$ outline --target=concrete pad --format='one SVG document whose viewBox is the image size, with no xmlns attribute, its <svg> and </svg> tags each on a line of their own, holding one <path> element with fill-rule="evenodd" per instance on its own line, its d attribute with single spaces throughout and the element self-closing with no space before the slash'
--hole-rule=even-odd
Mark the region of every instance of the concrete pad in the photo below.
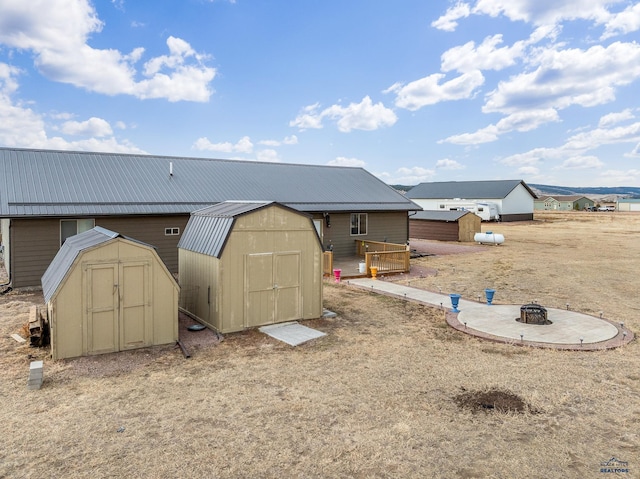
<svg viewBox="0 0 640 479">
<path fill-rule="evenodd" d="M 573 311 L 551 308 L 547 308 L 548 318 L 553 324 L 546 325 L 524 324 L 515 320 L 520 317 L 520 305 L 492 305 L 460 299 L 458 307 L 457 321 L 462 326 L 461 331 L 479 336 L 486 335 L 499 338 L 506 342 L 513 343 L 523 342 L 529 344 L 569 345 L 586 346 L 605 342 L 622 335 L 621 330 L 609 321 Z M 451 301 L 449 295 L 430 292 L 396 283 L 366 278 L 346 280 L 347 284 L 356 286 L 370 291 L 442 307 L 445 311 L 451 311 Z M 633 338 L 630 332 L 625 334 L 621 343 L 625 342 L 624 337 Z"/>
<path fill-rule="evenodd" d="M 305 342 L 327 335 L 325 333 L 318 331 L 295 322 L 290 322 L 286 323 L 282 323 L 260 327 L 258 330 L 278 340 L 286 343 L 292 346 L 296 346 Z"/>
</svg>

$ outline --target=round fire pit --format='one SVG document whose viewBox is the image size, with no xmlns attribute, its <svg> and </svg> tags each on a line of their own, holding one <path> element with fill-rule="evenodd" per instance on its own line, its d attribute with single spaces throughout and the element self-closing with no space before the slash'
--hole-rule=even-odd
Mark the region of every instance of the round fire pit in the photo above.
<svg viewBox="0 0 640 479">
<path fill-rule="evenodd" d="M 520 317 L 515 319 L 516 321 L 527 324 L 546 325 L 552 324 L 551 320 L 548 320 L 546 308 L 538 304 L 534 303 L 523 305 L 520 309 Z"/>
</svg>

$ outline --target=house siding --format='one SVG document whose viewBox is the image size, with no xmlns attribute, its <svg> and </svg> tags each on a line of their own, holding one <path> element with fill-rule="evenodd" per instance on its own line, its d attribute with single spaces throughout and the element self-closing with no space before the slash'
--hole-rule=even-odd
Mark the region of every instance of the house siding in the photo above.
<svg viewBox="0 0 640 479">
<path fill-rule="evenodd" d="M 13 288 L 38 286 L 45 271 L 59 250 L 60 234 L 60 217 L 49 219 L 11 219 L 11 237 L 12 251 L 11 265 Z M 179 227 L 182 234 L 188 220 L 189 215 L 177 215 L 173 216 L 163 216 L 95 217 L 95 224 L 153 246 L 171 273 L 178 273 L 178 260 L 177 245 L 180 235 L 170 236 L 165 236 L 164 231 L 165 227 Z"/>
<path fill-rule="evenodd" d="M 356 240 L 383 241 L 399 244 L 406 244 L 408 240 L 409 225 L 407 212 L 368 212 L 364 211 L 355 213 L 367 213 L 367 235 L 351 235 L 351 214 L 330 214 L 331 227 L 327 227 L 323 221 L 323 246 L 325 250 L 333 249 L 334 257 L 347 257 L 356 255 Z M 315 214 L 313 219 L 323 219 L 322 215 Z"/>
</svg>

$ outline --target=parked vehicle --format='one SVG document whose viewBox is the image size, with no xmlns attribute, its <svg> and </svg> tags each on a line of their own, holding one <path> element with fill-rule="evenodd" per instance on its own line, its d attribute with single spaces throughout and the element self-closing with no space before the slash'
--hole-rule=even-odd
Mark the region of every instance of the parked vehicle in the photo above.
<svg viewBox="0 0 640 479">
<path fill-rule="evenodd" d="M 484 221 L 499 221 L 500 217 L 498 210 L 498 206 L 496 203 L 484 202 L 477 202 L 465 200 L 450 200 L 440 206 L 442 208 L 454 211 L 470 211 L 477 215 Z"/>
</svg>

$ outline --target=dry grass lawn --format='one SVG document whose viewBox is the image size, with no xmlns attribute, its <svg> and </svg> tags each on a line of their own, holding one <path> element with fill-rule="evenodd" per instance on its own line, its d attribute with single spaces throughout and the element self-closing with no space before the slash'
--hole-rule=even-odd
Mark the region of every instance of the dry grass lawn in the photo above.
<svg viewBox="0 0 640 479">
<path fill-rule="evenodd" d="M 0 477 L 119 477 L 162 478 L 174 477 L 357 478 L 381 477 L 496 478 L 582 478 L 611 476 L 600 473 L 601 463 L 614 457 L 628 463 L 629 471 L 619 477 L 640 477 L 640 354 L 637 340 L 615 351 L 571 352 L 525 348 L 482 341 L 447 328 L 442 311 L 327 282 L 325 286 L 325 307 L 338 313 L 338 318 L 306 322 L 329 335 L 294 349 L 254 331 L 228 335 L 221 344 L 195 349 L 189 360 L 171 346 L 119 354 L 52 362 L 45 351 L 18 344 L 9 335 L 21 332 L 30 304 L 42 302 L 41 293 L 12 292 L 0 297 L 0 422 L 1 426 Z M 533 222 L 482 226 L 505 235 L 503 246 L 486 246 L 482 252 L 422 258 L 414 262 L 437 271 L 437 275 L 411 279 L 412 286 L 459 293 L 472 300 L 487 286 L 497 289 L 495 303 L 523 303 L 536 299 L 545 306 L 570 308 L 618 320 L 636 333 L 640 331 L 637 272 L 640 259 L 640 215 L 617 213 L 540 213 Z M 465 407 L 463 398 L 493 390 L 504 391 L 527 406 L 514 410 Z M 25 388 L 31 359 L 44 358 L 45 381 L 41 390 L 30 391 Z"/>
</svg>

